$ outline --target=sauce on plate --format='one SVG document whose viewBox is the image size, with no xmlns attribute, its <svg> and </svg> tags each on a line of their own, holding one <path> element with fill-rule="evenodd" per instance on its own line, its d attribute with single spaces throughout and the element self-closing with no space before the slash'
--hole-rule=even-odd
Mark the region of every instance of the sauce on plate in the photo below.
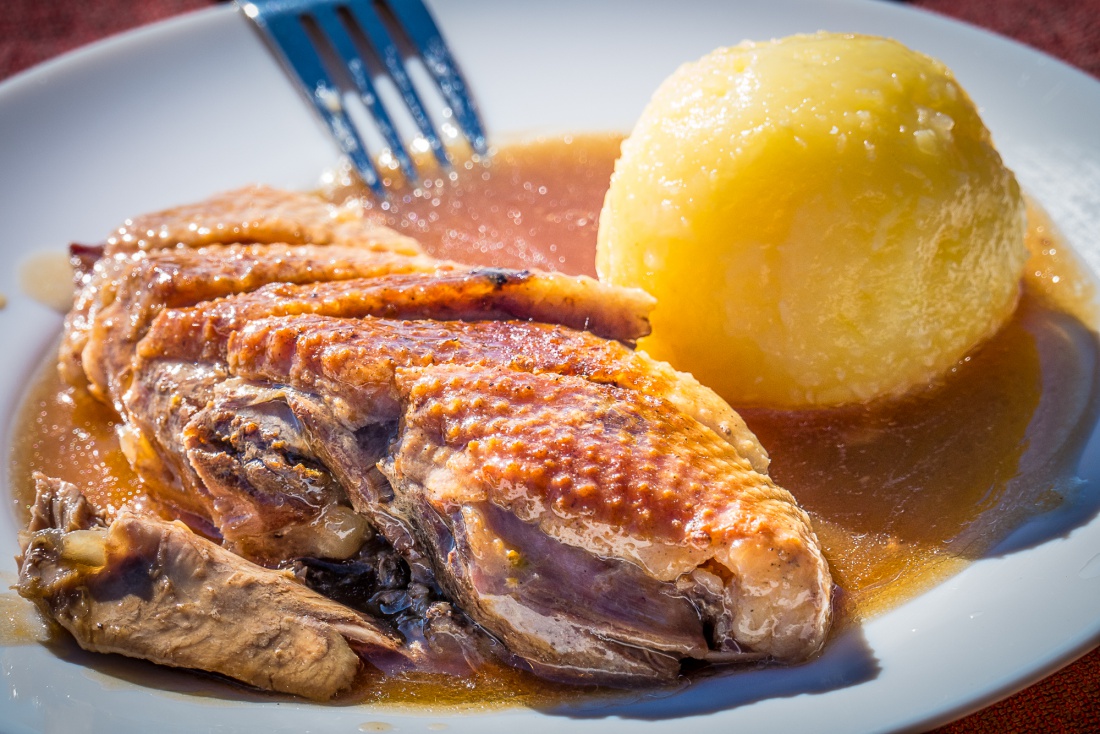
<svg viewBox="0 0 1100 734">
<path fill-rule="evenodd" d="M 987 553 L 1013 551 L 1011 533 L 1031 518 L 1063 505 L 1075 487 L 1072 471 L 1097 420 L 1098 346 L 1089 326 L 1096 322 L 1093 281 L 1038 208 L 1030 208 L 1028 240 L 1031 253 L 1018 312 L 1001 332 L 958 364 L 946 379 L 902 400 L 846 408 L 810 411 L 741 411 L 772 457 L 771 474 L 811 515 L 838 584 L 838 618 L 841 625 L 882 612 L 914 596 Z M 598 215 L 622 137 L 611 134 L 542 139 L 501 149 L 486 161 L 470 160 L 383 205 L 349 182 L 346 172 L 336 172 L 323 193 L 334 201 L 363 196 L 368 215 L 421 241 L 431 254 L 485 265 L 538 268 L 593 275 Z M 143 489 L 121 453 L 115 433 L 117 418 L 109 407 L 61 385 L 50 354 L 27 398 L 15 432 L 10 471 L 20 518 L 25 520 L 33 492 L 31 472 L 41 470 L 75 483 L 94 503 L 112 512 L 126 502 L 144 503 Z M 578 690 L 504 668 L 486 670 L 470 680 L 366 677 L 351 700 L 453 710 L 522 705 L 537 707 L 575 699 Z"/>
</svg>

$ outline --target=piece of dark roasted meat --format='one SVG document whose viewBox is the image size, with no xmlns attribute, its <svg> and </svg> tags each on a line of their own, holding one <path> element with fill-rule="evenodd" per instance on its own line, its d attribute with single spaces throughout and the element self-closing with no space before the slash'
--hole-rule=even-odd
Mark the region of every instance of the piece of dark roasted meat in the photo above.
<svg viewBox="0 0 1100 734">
<path fill-rule="evenodd" d="M 138 657 L 162 664 L 218 673 L 257 687 L 317 699 L 329 699 L 352 684 L 364 659 L 385 673 L 407 670 L 430 660 L 423 646 L 406 644 L 400 636 L 360 614 L 305 587 L 289 573 L 262 568 L 189 531 L 184 525 L 123 511 L 108 524 L 87 503 L 73 485 L 38 476 L 36 503 L 30 525 L 21 538 L 22 551 L 18 590 L 71 633 L 84 649 Z"/>
<path fill-rule="evenodd" d="M 457 605 L 542 675 L 569 680 L 621 684 L 675 678 L 682 660 L 800 659 L 821 647 L 829 620 L 830 577 L 805 514 L 731 442 L 667 398 L 670 388 L 630 351 L 562 327 L 512 322 L 440 322 L 302 317 L 256 321 L 227 340 L 224 365 L 231 376 L 213 387 L 210 400 L 182 429 L 182 450 L 210 498 L 206 515 L 232 545 L 248 555 L 271 559 L 284 547 L 300 552 L 325 545 L 326 513 L 347 514 L 343 500 L 409 557 L 410 564 L 426 562 L 435 581 Z M 648 603 L 600 605 L 590 593 L 614 600 L 648 598 Z M 409 378 L 422 373 L 436 393 Z M 436 502 L 444 484 L 449 498 Z"/>
<path fill-rule="evenodd" d="M 125 375 L 137 343 L 155 317 L 165 308 L 181 308 L 235 293 L 248 292 L 270 283 L 305 283 L 448 270 L 454 265 L 424 256 L 381 251 L 368 245 L 297 245 L 273 244 L 253 245 L 227 244 L 194 249 L 174 248 L 102 256 L 83 278 L 73 309 L 67 317 L 59 363 L 65 381 L 86 387 L 98 397 L 117 404 L 125 384 Z"/>
<path fill-rule="evenodd" d="M 735 659 L 737 655 L 799 661 L 821 647 L 828 626 L 831 579 L 807 517 L 788 494 L 755 470 L 731 445 L 663 399 L 566 375 L 530 374 L 508 369 L 448 365 L 398 370 L 396 383 L 406 405 L 398 438 L 381 467 L 394 489 L 393 504 L 431 548 L 444 586 L 477 621 L 519 650 L 521 643 L 547 646 L 532 653 L 549 666 L 573 666 L 565 640 L 581 639 L 578 675 L 589 657 L 582 651 L 596 642 L 682 658 Z M 570 555 L 584 558 L 569 571 L 554 574 L 564 588 L 560 604 L 536 584 L 524 583 L 524 563 L 539 569 L 548 555 L 567 568 Z M 603 616 L 598 603 L 574 612 L 566 598 L 583 598 L 592 584 L 624 600 L 640 594 L 655 601 Z M 666 621 L 679 620 L 667 628 L 648 617 L 658 608 Z"/>
</svg>

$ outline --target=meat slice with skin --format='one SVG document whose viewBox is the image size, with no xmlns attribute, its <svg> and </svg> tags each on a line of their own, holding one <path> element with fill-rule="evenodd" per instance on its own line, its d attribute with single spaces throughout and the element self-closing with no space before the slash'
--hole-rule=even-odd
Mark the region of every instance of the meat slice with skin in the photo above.
<svg viewBox="0 0 1100 734">
<path fill-rule="evenodd" d="M 551 274 L 481 269 L 392 276 L 305 285 L 277 285 L 183 309 L 162 311 L 139 344 L 120 411 L 127 421 L 121 432 L 124 451 L 139 475 L 158 488 L 158 496 L 177 509 L 188 513 L 191 524 L 208 531 L 216 527 L 217 512 L 211 510 L 212 497 L 197 477 L 182 446 L 183 430 L 193 415 L 212 399 L 215 385 L 230 376 L 223 365 L 228 338 L 240 327 L 264 314 L 309 311 L 362 314 L 379 312 L 405 318 L 418 316 L 486 318 L 496 316 L 549 317 L 552 310 L 562 320 L 603 327 L 628 339 L 642 334 L 648 329 L 646 318 L 651 300 L 641 292 L 602 286 L 594 281 Z"/>
<path fill-rule="evenodd" d="M 184 493 L 161 492 L 162 499 L 208 521 L 234 549 L 251 557 L 269 559 L 324 549 L 335 558 L 340 547 L 351 553 L 349 525 L 336 505 L 345 499 L 338 493 L 319 489 L 326 481 L 317 478 L 318 463 L 331 468 L 355 508 L 377 523 L 371 499 L 380 491 L 378 476 L 370 470 L 382 457 L 386 443 L 363 444 L 360 429 L 373 425 L 397 424 L 403 405 L 393 377 L 396 368 L 446 363 L 507 367 L 519 370 L 573 375 L 662 397 L 730 442 L 755 470 L 766 471 L 767 455 L 737 414 L 716 395 L 689 377 L 617 343 L 560 326 L 514 321 L 438 322 L 366 318 L 346 319 L 305 315 L 261 319 L 230 335 L 224 356 L 226 372 L 198 370 L 192 365 L 163 359 L 140 366 L 126 401 L 128 413 L 147 438 L 135 442 L 151 447 L 144 461 L 132 450 L 131 461 L 144 477 L 160 477 L 160 486 L 186 488 Z"/>
<path fill-rule="evenodd" d="M 670 680 L 678 674 L 681 660 L 798 659 L 818 648 L 828 625 L 829 577 L 805 515 L 732 444 L 661 396 L 671 394 L 659 369 L 649 376 L 645 362 L 621 345 L 560 327 L 518 322 L 418 322 L 377 319 L 346 320 L 306 315 L 256 321 L 232 336 L 225 357 L 230 378 L 213 386 L 210 402 L 183 427 L 182 449 L 219 505 L 211 514 L 236 506 L 243 521 L 259 526 L 250 538 L 224 516 L 218 520 L 230 540 L 252 553 L 287 522 L 278 492 L 293 490 L 284 474 L 273 499 L 250 474 L 280 465 L 291 444 L 300 464 L 325 471 L 351 494 L 350 501 L 414 563 L 431 565 L 432 576 L 462 608 L 543 676 L 616 685 Z M 636 477 L 659 512 L 683 514 L 657 523 L 657 532 L 693 522 L 677 499 L 703 514 L 748 512 L 737 520 L 745 537 L 716 539 L 718 549 L 691 550 L 710 529 L 663 538 L 644 527 L 623 542 L 637 551 L 633 556 L 606 545 L 617 518 L 604 519 L 602 535 L 551 531 L 511 507 L 501 516 L 499 499 L 476 491 L 482 480 L 461 475 L 451 481 L 472 493 L 453 506 L 434 503 L 410 488 L 455 469 L 457 459 L 440 450 L 423 457 L 428 469 L 411 460 L 418 435 L 449 436 L 447 426 L 425 427 L 416 417 L 469 399 L 472 405 L 521 414 L 530 410 L 531 389 L 486 390 L 485 378 L 546 380 L 547 400 L 525 428 L 542 459 L 508 480 L 519 486 L 546 475 L 545 462 L 560 463 L 569 483 L 612 469 L 610 486 L 585 490 L 616 503 Z M 279 425 L 286 430 L 279 455 L 255 461 L 274 442 L 258 434 L 240 444 L 221 426 L 238 418 L 259 425 L 247 411 L 263 402 L 264 395 L 279 395 Z M 430 365 L 435 361 L 457 364 L 422 369 L 457 370 L 451 388 L 468 382 L 469 393 L 431 395 L 428 409 L 403 384 L 406 366 Z M 308 508 L 289 526 L 307 531 L 322 526 Z M 497 431 L 500 421 L 476 411 L 467 421 Z M 687 558 L 672 567 L 657 567 L 654 560 L 675 552 Z M 774 597 L 756 598 L 772 583 L 788 585 Z M 379 425 L 376 441 L 361 441 L 361 429 Z M 752 572 L 743 583 L 734 583 L 736 563 Z M 371 471 L 380 460 L 390 482 L 379 482 Z M 550 589 L 547 579 L 584 585 Z M 778 610 L 785 604 L 804 607 L 785 617 Z M 590 463 L 577 469 L 576 452 L 582 449 Z M 612 608 L 603 599 L 636 600 Z M 744 556 L 733 561 L 733 548 L 745 546 Z M 317 479 L 299 483 L 306 491 L 318 485 Z M 604 421 L 593 435 L 588 422 Z"/>
<path fill-rule="evenodd" d="M 382 671 L 391 673 L 433 663 L 421 647 L 405 645 L 399 637 L 370 619 L 302 586 L 290 573 L 263 569 L 196 535 L 182 525 L 122 510 L 108 526 L 71 484 L 37 476 L 38 495 L 31 524 L 21 538 L 22 552 L 18 591 L 69 631 L 84 649 L 143 658 L 160 664 L 215 672 L 257 687 L 324 701 L 352 685 L 364 659 Z"/>
<path fill-rule="evenodd" d="M 528 417 L 540 460 L 533 466 L 518 465 L 509 481 L 518 485 L 545 480 L 550 455 L 568 481 L 592 480 L 592 454 L 611 458 L 611 467 L 639 477 L 657 511 L 688 513 L 700 497 L 699 481 L 729 482 L 714 503 L 744 504 L 726 510 L 747 514 L 737 520 L 771 535 L 737 542 L 768 543 L 769 551 L 755 547 L 740 561 L 750 572 L 742 585 L 728 580 L 736 574 L 712 559 L 717 553 L 704 550 L 673 569 L 654 569 L 652 553 L 623 554 L 605 543 L 616 532 L 606 518 L 599 538 L 581 527 L 554 533 L 484 489 L 484 480 L 458 472 L 448 480 L 464 494 L 439 503 L 424 487 L 457 468 L 459 461 L 423 438 L 453 435 L 450 425 L 425 425 L 418 416 L 435 414 L 468 398 L 477 409 L 491 403 L 496 409 L 460 418 L 476 424 L 504 413 L 528 414 L 529 386 L 517 390 L 508 380 L 561 378 L 555 375 L 532 375 L 478 364 L 390 372 L 405 410 L 400 428 L 391 420 L 396 444 L 383 431 L 373 445 L 366 445 L 315 401 L 287 399 L 288 388 L 278 387 L 293 417 L 282 418 L 283 425 L 296 424 L 297 452 L 351 488 L 381 460 L 386 486 L 352 493 L 357 505 L 413 565 L 428 563 L 432 573 L 421 581 L 439 584 L 458 605 L 539 675 L 567 681 L 623 686 L 675 680 L 684 658 L 715 661 L 800 658 L 818 649 L 827 626 L 829 579 L 808 522 L 785 492 L 776 488 L 720 437 L 658 398 L 577 378 L 548 395 L 544 412 Z M 278 503 L 263 506 L 263 482 L 249 479 L 249 450 L 211 440 L 220 422 L 244 412 L 239 402 L 222 402 L 259 388 L 254 383 L 229 380 L 216 387 L 214 400 L 185 428 L 187 454 L 211 491 L 241 509 L 244 522 L 282 524 Z M 660 558 L 690 539 L 664 531 L 685 521 L 675 516 L 655 530 L 645 527 L 622 542 L 633 547 L 652 546 Z M 403 384 L 411 374 L 434 374 L 455 375 L 451 388 L 468 381 L 470 393 L 434 394 L 422 401 Z M 490 419 L 477 439 L 487 444 L 515 439 L 517 431 Z M 789 637 L 796 623 L 811 627 L 799 644 L 771 645 L 772 624 Z M 724 471 L 688 471 L 663 455 L 678 448 L 680 463 L 708 462 Z M 758 588 L 780 579 L 795 590 L 760 600 Z M 620 475 L 613 475 L 610 487 L 589 490 L 597 495 L 624 491 Z M 559 428 L 581 435 L 575 442 L 542 435 Z M 775 609 L 787 603 L 808 605 L 785 619 Z M 224 462 L 231 480 L 211 474 L 208 462 Z M 503 390 L 485 390 L 485 379 L 502 381 Z M 591 462 L 577 472 L 576 450 Z M 775 547 L 788 565 L 777 569 Z M 250 488 L 240 491 L 235 482 L 244 477 Z M 752 624 L 764 630 L 757 637 L 746 628 Z M 789 570 L 807 566 L 810 577 Z M 594 434 L 587 423 L 604 422 Z M 748 621 L 742 604 L 755 610 Z M 698 508 L 704 518 L 714 506 Z M 777 538 L 782 531 L 796 538 Z"/>
<path fill-rule="evenodd" d="M 684 658 L 722 662 L 768 658 L 797 661 L 819 649 L 828 627 L 831 580 L 808 520 L 786 492 L 776 487 L 721 437 L 659 397 L 571 376 L 523 373 L 482 363 L 391 370 L 390 375 L 403 411 L 400 425 L 364 444 L 317 400 L 289 400 L 301 443 L 297 450 L 352 490 L 352 500 L 413 564 L 429 564 L 430 576 L 465 611 L 540 675 L 569 681 L 621 685 L 673 680 Z M 187 425 L 188 436 L 203 436 L 207 418 L 234 414 L 241 406 L 216 399 Z M 193 465 L 216 457 L 245 469 L 247 451 L 236 449 L 196 459 L 212 442 L 187 443 Z M 378 460 L 388 483 L 368 478 Z M 246 515 L 253 523 L 266 514 L 254 504 Z M 253 491 L 237 494 L 237 504 L 255 503 Z M 216 396 L 231 389 L 232 380 L 216 387 Z M 204 475 L 209 487 L 220 483 L 217 477 Z"/>
<path fill-rule="evenodd" d="M 528 372 L 548 372 L 580 376 L 592 381 L 616 385 L 663 398 L 728 440 L 759 472 L 767 472 L 768 455 L 737 413 L 716 394 L 695 379 L 618 342 L 600 338 L 588 332 L 542 323 L 507 321 L 426 321 L 365 318 L 356 320 L 306 315 L 295 317 L 273 317 L 252 322 L 230 336 L 223 359 L 233 375 L 251 380 L 287 384 L 322 398 L 345 424 L 354 429 L 366 423 L 396 420 L 400 402 L 393 375 L 396 368 L 449 363 L 495 365 Z"/>
<path fill-rule="evenodd" d="M 289 191 L 257 185 L 224 192 L 194 203 L 147 214 L 128 220 L 106 240 L 106 254 L 177 247 L 195 248 L 220 243 L 259 243 L 364 245 L 376 250 L 408 255 L 419 255 L 423 250 L 415 240 L 368 220 L 356 199 L 338 206 L 310 193 Z"/>
<path fill-rule="evenodd" d="M 380 276 L 401 273 L 445 271 L 456 265 L 421 255 L 395 253 L 363 245 L 251 245 L 229 244 L 190 249 L 176 248 L 102 256 L 83 279 L 73 308 L 67 316 L 59 362 L 62 377 L 70 384 L 86 387 L 102 401 L 118 403 L 136 342 L 143 336 L 154 317 L 164 309 L 184 307 L 231 294 L 251 291 L 274 282 L 300 283 Z"/>
<path fill-rule="evenodd" d="M 486 571 L 477 553 L 464 554 L 463 538 L 470 536 L 470 512 L 492 506 L 537 529 L 539 534 L 598 558 L 632 564 L 672 593 L 695 596 L 710 635 L 708 657 L 723 659 L 744 654 L 791 662 L 805 659 L 823 646 L 830 619 L 831 577 L 808 518 L 789 494 L 752 468 L 726 441 L 658 397 L 568 376 L 450 365 L 397 370 L 396 383 L 407 404 L 398 438 L 381 467 L 394 489 L 394 504 L 428 546 L 433 547 L 440 582 L 481 625 L 506 640 L 517 615 L 485 613 L 478 575 Z M 574 633 L 567 608 L 540 614 L 525 633 L 535 638 L 526 651 L 549 656 L 536 661 L 559 669 L 586 668 L 590 656 L 556 648 L 551 641 Z M 610 624 L 599 638 L 636 647 L 640 641 L 617 636 Z M 516 585 L 510 603 L 524 607 L 523 585 Z M 699 652 L 680 648 L 678 655 L 694 658 Z M 574 583 L 588 583 L 582 574 Z"/>
<path fill-rule="evenodd" d="M 302 285 L 273 284 L 254 291 L 211 301 L 188 309 L 171 309 L 158 316 L 136 352 L 139 360 L 166 358 L 196 361 L 220 361 L 230 335 L 251 321 L 268 316 L 314 314 L 344 317 L 378 316 L 390 318 L 456 320 L 517 319 L 558 324 L 587 331 L 610 340 L 632 341 L 649 333 L 648 316 L 654 300 L 642 291 L 605 285 L 591 278 L 531 271 L 478 268 L 438 273 L 413 274 Z"/>
</svg>

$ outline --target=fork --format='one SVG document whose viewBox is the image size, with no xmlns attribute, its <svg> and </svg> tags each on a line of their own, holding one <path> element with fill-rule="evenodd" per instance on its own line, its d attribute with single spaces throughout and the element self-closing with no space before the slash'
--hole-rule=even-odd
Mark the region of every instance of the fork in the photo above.
<svg viewBox="0 0 1100 734">
<path fill-rule="evenodd" d="M 444 145 L 410 76 L 408 64 L 393 30 L 403 34 L 425 66 L 443 100 L 442 120 L 455 119 L 459 130 L 477 154 L 487 153 L 486 138 L 479 114 L 461 74 L 433 18 L 421 0 L 385 0 L 384 5 L 395 28 L 391 30 L 380 11 L 383 2 L 367 0 L 236 0 L 238 6 L 263 34 L 328 127 L 340 150 L 348 157 L 365 184 L 384 199 L 387 190 L 372 155 L 343 102 L 343 91 L 355 91 L 361 98 L 385 144 L 408 182 L 420 181 L 413 159 L 376 87 L 359 48 L 364 47 L 372 52 L 398 91 L 405 108 L 436 159 L 445 168 L 451 164 Z M 341 65 L 346 78 L 342 89 L 330 72 L 340 73 Z"/>
</svg>

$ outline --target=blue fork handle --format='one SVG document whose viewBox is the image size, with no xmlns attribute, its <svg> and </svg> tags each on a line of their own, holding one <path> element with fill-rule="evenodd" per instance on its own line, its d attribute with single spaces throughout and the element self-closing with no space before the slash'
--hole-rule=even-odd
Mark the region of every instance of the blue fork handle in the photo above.
<svg viewBox="0 0 1100 734">
<path fill-rule="evenodd" d="M 391 36 L 390 23 L 379 16 L 376 3 L 385 3 L 401 32 L 415 48 L 441 94 L 451 116 L 475 152 L 487 153 L 486 137 L 474 102 L 429 10 L 418 0 L 235 0 L 271 43 L 273 49 L 328 127 L 340 150 L 348 157 L 363 180 L 375 193 L 385 198 L 387 191 L 372 156 L 344 106 L 341 86 L 331 78 L 325 64 L 339 59 L 372 117 L 373 122 L 410 183 L 419 180 L 415 164 L 373 82 L 369 70 L 359 51 L 361 40 L 371 49 L 400 93 L 407 112 L 442 167 L 451 166 L 446 149 L 409 76 L 405 58 Z M 328 49 L 318 50 L 317 42 Z M 362 39 L 353 36 L 361 32 Z"/>
</svg>

